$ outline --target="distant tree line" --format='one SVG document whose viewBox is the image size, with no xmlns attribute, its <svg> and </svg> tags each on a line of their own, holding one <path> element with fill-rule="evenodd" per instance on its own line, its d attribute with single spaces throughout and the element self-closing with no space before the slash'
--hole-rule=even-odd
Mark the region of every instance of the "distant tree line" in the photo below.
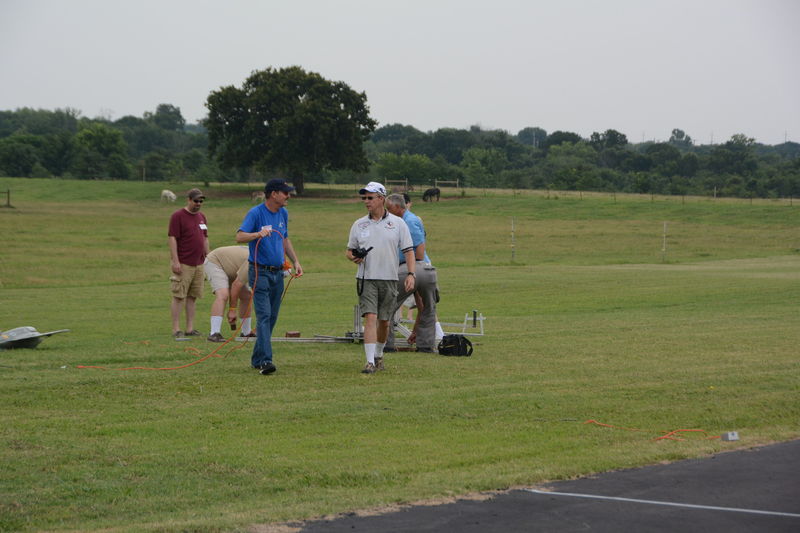
<svg viewBox="0 0 800 533">
<path fill-rule="evenodd" d="M 142 117 L 126 116 L 114 121 L 102 118 L 89 119 L 81 116 L 80 111 L 68 108 L 54 111 L 24 108 L 13 111 L 0 111 L 0 175 L 26 177 L 59 177 L 85 179 L 100 179 L 104 178 L 162 180 L 216 177 L 220 170 L 207 156 L 208 139 L 205 130 L 197 125 L 186 125 L 179 108 L 168 104 L 160 104 L 154 112 L 146 112 Z"/>
<path fill-rule="evenodd" d="M 474 125 L 469 129 L 442 129 L 426 133 L 407 125 L 393 124 L 377 129 L 366 144 L 375 176 L 396 179 L 407 177 L 412 183 L 429 184 L 435 179 L 458 180 L 466 186 L 526 189 L 542 189 L 622 192 L 676 195 L 699 195 L 714 194 L 739 197 L 787 197 L 800 195 L 800 144 L 791 142 L 775 146 L 762 145 L 740 133 L 724 143 L 716 145 L 698 145 L 682 130 L 674 128 L 667 142 L 630 143 L 624 134 L 611 129 L 593 133 L 587 140 L 576 133 L 561 131 L 547 132 L 540 128 L 528 127 L 513 135 L 501 130 L 484 130 Z"/>
<path fill-rule="evenodd" d="M 721 144 L 698 145 L 682 129 L 674 129 L 666 142 L 630 143 L 624 134 L 612 129 L 593 133 L 588 139 L 567 131 L 548 132 L 538 127 L 526 127 L 514 135 L 502 130 L 444 128 L 425 133 L 409 125 L 391 124 L 376 129 L 368 117 L 363 96 L 295 69 L 254 73 L 240 89 L 225 87 L 209 97 L 210 120 L 188 126 L 177 107 L 165 103 L 140 117 L 126 116 L 116 120 L 83 117 L 74 109 L 43 110 L 26 108 L 0 112 L 0 175 L 27 177 L 68 177 L 86 179 L 257 181 L 281 173 L 291 179 L 294 172 L 302 172 L 305 180 L 335 183 L 358 183 L 368 179 L 406 180 L 420 188 L 430 186 L 436 180 L 457 181 L 467 187 L 598 191 L 686 195 L 712 195 L 743 197 L 800 197 L 800 143 L 788 142 L 773 146 L 760 144 L 740 133 Z M 269 74 L 291 75 L 298 85 L 294 93 L 281 95 L 303 119 L 284 122 L 262 118 L 242 120 L 243 130 L 231 132 L 242 104 L 255 87 L 260 91 L 278 91 Z M 361 113 L 361 129 L 342 129 L 342 122 L 324 110 L 331 104 L 342 110 L 346 104 Z M 292 128 L 316 142 L 300 146 L 280 138 L 282 132 Z M 347 165 L 338 160 L 333 140 L 347 131 Z M 251 149 L 256 142 L 298 152 L 294 159 L 274 150 L 259 154 Z M 334 133 L 333 137 L 318 137 L 322 130 Z M 262 107 L 264 113 L 278 112 Z"/>
</svg>

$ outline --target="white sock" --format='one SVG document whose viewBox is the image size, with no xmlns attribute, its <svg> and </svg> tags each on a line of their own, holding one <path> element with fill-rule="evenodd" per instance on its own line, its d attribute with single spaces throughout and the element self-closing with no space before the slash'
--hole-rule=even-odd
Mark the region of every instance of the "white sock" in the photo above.
<svg viewBox="0 0 800 533">
<path fill-rule="evenodd" d="M 215 333 L 220 333 L 223 317 L 221 316 L 211 316 L 210 322 L 211 324 L 211 329 L 210 334 L 212 335 Z"/>
<path fill-rule="evenodd" d="M 435 324 L 435 337 L 436 339 L 440 339 L 444 337 L 444 332 L 442 327 L 441 326 L 440 322 L 437 321 Z"/>
<path fill-rule="evenodd" d="M 375 343 L 365 343 L 364 345 L 366 356 L 367 362 L 374 364 L 374 361 L 376 345 Z"/>
<path fill-rule="evenodd" d="M 386 342 L 382 343 L 378 342 L 375 345 L 375 356 L 376 358 L 381 357 L 383 357 L 383 352 Z"/>
<path fill-rule="evenodd" d="M 244 318 L 240 321 L 242 322 L 241 335 L 245 336 L 251 333 L 251 317 L 247 317 L 249 318 Z"/>
</svg>

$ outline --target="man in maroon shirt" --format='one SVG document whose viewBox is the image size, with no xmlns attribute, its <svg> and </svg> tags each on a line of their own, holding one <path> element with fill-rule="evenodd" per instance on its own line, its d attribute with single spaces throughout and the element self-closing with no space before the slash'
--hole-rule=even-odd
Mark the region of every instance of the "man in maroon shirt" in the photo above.
<svg viewBox="0 0 800 533">
<path fill-rule="evenodd" d="M 170 277 L 172 289 L 172 298 L 171 311 L 173 336 L 177 338 L 183 337 L 184 332 L 180 330 L 180 321 L 181 309 L 185 307 L 186 323 L 185 336 L 198 336 L 202 334 L 194 328 L 196 300 L 202 297 L 204 285 L 204 273 L 203 266 L 206 256 L 210 251 L 209 246 L 206 217 L 200 211 L 205 197 L 199 189 L 188 190 L 186 206 L 171 215 L 168 233 L 172 273 Z"/>
</svg>

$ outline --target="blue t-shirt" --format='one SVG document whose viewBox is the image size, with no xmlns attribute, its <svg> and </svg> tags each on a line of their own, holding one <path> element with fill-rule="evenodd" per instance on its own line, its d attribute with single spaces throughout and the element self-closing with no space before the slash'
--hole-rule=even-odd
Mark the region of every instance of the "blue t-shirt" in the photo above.
<svg viewBox="0 0 800 533">
<path fill-rule="evenodd" d="M 412 240 L 413 246 L 415 250 L 421 244 L 426 242 L 425 235 L 425 231 L 421 219 L 409 210 L 405 210 L 402 218 L 408 227 Z M 405 261 L 404 254 L 398 249 L 399 257 L 399 263 L 404 265 Z M 423 261 L 430 263 L 430 259 L 425 251 L 424 257 Z"/>
<path fill-rule="evenodd" d="M 272 226 L 273 233 L 268 237 L 253 240 L 249 242 L 249 255 L 248 260 L 263 266 L 281 267 L 284 263 L 284 249 L 283 240 L 288 237 L 288 212 L 284 207 L 275 212 L 270 211 L 263 202 L 248 211 L 238 231 L 249 233 L 259 232 L 263 226 Z"/>
</svg>

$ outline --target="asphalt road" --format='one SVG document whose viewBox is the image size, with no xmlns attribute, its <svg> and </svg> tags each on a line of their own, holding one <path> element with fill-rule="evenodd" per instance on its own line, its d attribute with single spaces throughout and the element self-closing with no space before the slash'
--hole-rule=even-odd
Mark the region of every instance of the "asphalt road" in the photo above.
<svg viewBox="0 0 800 533">
<path fill-rule="evenodd" d="M 375 516 L 342 515 L 334 519 L 306 522 L 301 527 L 302 533 L 373 532 L 435 532 L 439 533 L 504 532 L 659 532 L 663 531 L 744 533 L 749 532 L 800 532 L 800 440 L 751 449 L 717 454 L 712 457 L 607 473 L 589 478 L 560 482 L 499 494 L 485 501 L 463 500 L 436 506 L 417 506 Z"/>
</svg>

